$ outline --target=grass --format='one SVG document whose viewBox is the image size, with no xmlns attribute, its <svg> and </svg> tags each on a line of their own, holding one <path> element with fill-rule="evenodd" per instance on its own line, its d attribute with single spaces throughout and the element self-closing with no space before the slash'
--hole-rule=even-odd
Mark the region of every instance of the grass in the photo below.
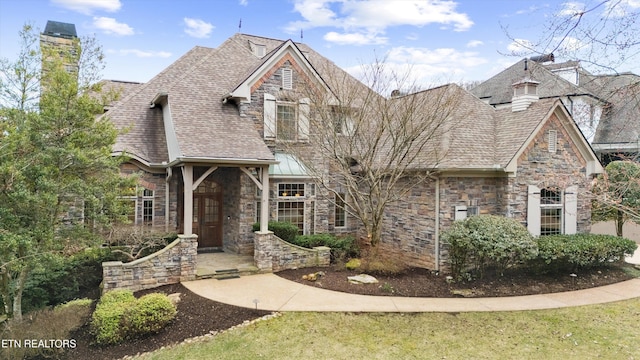
<svg viewBox="0 0 640 360">
<path fill-rule="evenodd" d="M 169 359 L 365 359 L 484 359 L 507 358 L 569 359 L 588 358 L 619 359 L 638 359 L 637 342 L 640 337 L 640 298 L 615 303 L 551 310 L 512 312 L 477 313 L 371 314 L 337 313 L 286 313 L 279 317 L 229 331 L 204 342 L 195 342 L 157 351 L 143 358 L 156 360 Z"/>
</svg>

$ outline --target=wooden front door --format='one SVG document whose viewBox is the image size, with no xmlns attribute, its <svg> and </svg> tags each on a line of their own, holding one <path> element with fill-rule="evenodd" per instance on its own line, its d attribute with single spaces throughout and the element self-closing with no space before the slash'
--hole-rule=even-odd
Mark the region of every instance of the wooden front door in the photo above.
<svg viewBox="0 0 640 360">
<path fill-rule="evenodd" d="M 198 248 L 221 248 L 223 245 L 222 229 L 223 223 L 222 217 L 223 209 L 222 190 L 219 184 L 211 180 L 205 179 L 194 192 L 193 197 L 193 230 L 198 236 Z"/>
</svg>

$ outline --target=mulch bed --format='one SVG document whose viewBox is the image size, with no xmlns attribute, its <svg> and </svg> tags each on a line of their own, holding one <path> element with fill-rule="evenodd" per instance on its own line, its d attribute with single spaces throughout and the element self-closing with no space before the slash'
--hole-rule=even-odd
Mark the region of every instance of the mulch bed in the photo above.
<svg viewBox="0 0 640 360">
<path fill-rule="evenodd" d="M 524 273 L 509 273 L 502 277 L 489 273 L 482 278 L 471 282 L 450 283 L 445 277 L 424 269 L 412 268 L 398 274 L 373 274 L 380 283 L 374 284 L 358 285 L 350 284 L 347 280 L 347 276 L 359 274 L 359 271 L 346 271 L 342 267 L 312 268 L 282 271 L 276 274 L 287 279 L 309 285 L 337 291 L 368 295 L 421 297 L 488 297 L 526 295 L 575 290 L 606 285 L 633 278 L 618 265 L 604 268 L 578 272 L 574 278 L 569 273 L 553 276 L 535 276 Z M 226 329 L 269 314 L 269 312 L 237 307 L 220 303 L 195 295 L 180 284 L 174 284 L 137 292 L 136 297 L 151 292 L 160 292 L 168 294 L 181 293 L 181 300 L 178 304 L 178 314 L 175 320 L 159 333 L 153 336 L 113 346 L 101 347 L 92 345 L 93 339 L 89 332 L 89 320 L 71 335 L 77 341 L 77 347 L 66 353 L 66 359 L 120 359 L 124 357 L 150 351 L 181 342 L 187 339 Z M 325 273 L 317 281 L 313 282 L 301 279 L 303 275 L 316 272 Z"/>
<path fill-rule="evenodd" d="M 521 271 L 513 271 L 500 276 L 494 272 L 489 271 L 481 278 L 470 281 L 454 282 L 448 281 L 446 277 L 425 269 L 411 268 L 397 274 L 386 274 L 368 273 L 378 280 L 378 284 L 352 284 L 347 281 L 347 277 L 362 273 L 362 271 L 350 271 L 341 267 L 319 268 L 311 268 L 282 271 L 276 274 L 287 279 L 311 286 L 356 294 L 386 296 L 427 297 L 445 298 L 450 297 L 498 297 L 528 295 L 570 291 L 607 285 L 634 278 L 622 269 L 626 266 L 632 267 L 628 264 L 578 271 L 572 277 L 570 272 L 559 274 L 536 275 Z M 318 272 L 325 274 L 314 281 L 304 280 L 302 276 Z"/>
</svg>

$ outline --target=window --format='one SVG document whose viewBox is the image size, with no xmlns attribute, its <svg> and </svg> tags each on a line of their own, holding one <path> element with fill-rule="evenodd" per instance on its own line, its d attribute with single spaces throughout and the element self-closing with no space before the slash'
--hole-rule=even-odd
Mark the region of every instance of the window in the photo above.
<svg viewBox="0 0 640 360">
<path fill-rule="evenodd" d="M 146 225 L 150 226 L 153 225 L 154 205 L 154 191 L 143 187 L 142 190 L 138 187 L 131 190 L 131 195 L 121 197 L 129 222 L 136 225 Z"/>
<path fill-rule="evenodd" d="M 334 227 L 346 227 L 346 223 L 345 198 L 345 193 L 339 193 L 335 195 L 334 214 Z"/>
<path fill-rule="evenodd" d="M 278 197 L 305 197 L 305 184 L 299 183 L 279 183 L 278 186 Z"/>
<path fill-rule="evenodd" d="M 297 137 L 297 132 L 296 109 L 295 105 L 289 104 L 277 104 L 277 111 L 276 115 L 277 119 L 276 127 L 277 131 L 277 138 L 283 140 L 295 140 Z"/>
<path fill-rule="evenodd" d="M 154 192 L 148 189 L 144 189 L 142 195 L 142 223 L 149 226 L 153 224 L 153 204 Z"/>
<path fill-rule="evenodd" d="M 562 193 L 557 189 L 542 189 L 540 192 L 541 216 L 540 225 L 540 235 L 549 235 L 562 234 L 562 211 L 563 207 L 562 200 Z"/>
<path fill-rule="evenodd" d="M 272 94 L 264 93 L 264 139 L 273 139 L 289 141 L 304 140 L 308 139 L 309 131 L 309 122 L 310 104 L 309 99 L 305 98 L 301 99 L 297 102 L 285 101 L 278 101 Z"/>
<path fill-rule="evenodd" d="M 577 198 L 578 186 L 570 186 L 564 189 L 555 187 L 549 187 L 541 189 L 531 184 L 528 188 L 527 221 L 527 228 L 533 236 L 560 234 L 575 234 L 577 231 Z"/>
<path fill-rule="evenodd" d="M 293 72 L 292 70 L 287 68 L 283 68 L 282 70 L 281 68 L 282 76 L 282 89 L 286 90 L 290 90 L 293 89 Z"/>
<path fill-rule="evenodd" d="M 304 202 L 300 201 L 279 201 L 278 204 L 278 210 L 277 217 L 278 221 L 285 222 L 289 222 L 295 225 L 299 228 L 299 234 L 304 234 Z"/>
</svg>

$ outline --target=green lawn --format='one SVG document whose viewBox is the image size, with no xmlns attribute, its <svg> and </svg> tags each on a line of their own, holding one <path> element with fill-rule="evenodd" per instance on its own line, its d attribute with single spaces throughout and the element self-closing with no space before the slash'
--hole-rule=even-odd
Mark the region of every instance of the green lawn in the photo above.
<svg viewBox="0 0 640 360">
<path fill-rule="evenodd" d="M 335 313 L 286 313 L 276 318 L 226 332 L 207 341 L 183 345 L 155 352 L 145 359 L 298 359 L 588 359 L 640 359 L 640 298 L 616 303 L 554 310 L 514 312 L 480 313 L 371 314 Z"/>
</svg>

